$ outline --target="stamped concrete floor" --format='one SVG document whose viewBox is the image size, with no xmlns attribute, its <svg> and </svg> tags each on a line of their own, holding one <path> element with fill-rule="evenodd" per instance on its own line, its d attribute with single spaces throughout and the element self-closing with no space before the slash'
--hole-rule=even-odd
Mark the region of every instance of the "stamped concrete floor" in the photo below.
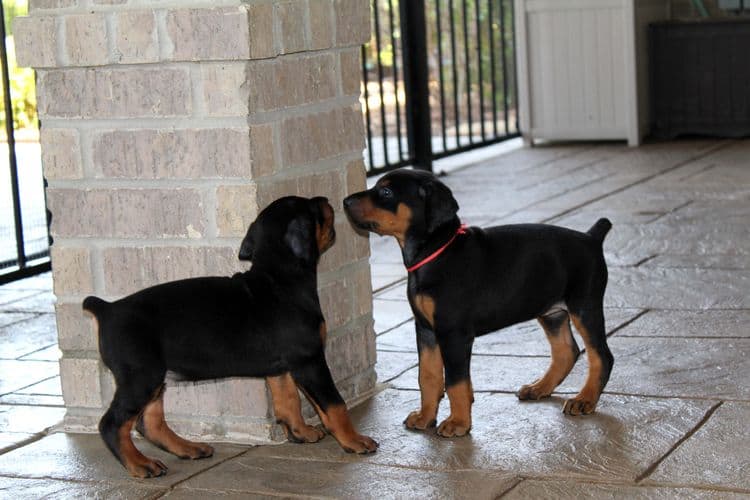
<svg viewBox="0 0 750 500">
<path fill-rule="evenodd" d="M 352 411 L 358 428 L 381 442 L 379 452 L 365 457 L 344 454 L 330 436 L 315 445 L 242 446 L 218 445 L 215 457 L 195 462 L 182 461 L 140 443 L 171 468 L 167 477 L 141 481 L 129 479 L 96 436 L 54 433 L 63 413 L 49 275 L 0 287 L 0 497 L 231 498 L 266 497 L 367 498 L 750 498 L 750 198 L 750 140 L 728 141 L 685 141 L 647 145 L 637 149 L 611 144 L 579 144 L 519 150 L 452 173 L 444 180 L 454 189 L 465 223 L 484 226 L 517 221 L 549 222 L 584 230 L 603 215 L 615 224 L 604 245 L 611 275 L 606 300 L 607 332 L 617 364 L 595 415 L 569 418 L 560 412 L 564 398 L 578 390 L 586 374 L 584 357 L 550 400 L 520 403 L 512 393 L 544 372 L 548 362 L 548 345 L 539 327 L 531 321 L 481 338 L 475 344 L 472 373 L 476 396 L 472 434 L 464 438 L 445 440 L 433 434 L 406 431 L 400 422 L 418 405 L 417 359 L 411 314 L 405 296 L 405 273 L 394 241 L 374 238 L 371 243 L 380 392 Z M 448 415 L 445 400 L 440 415 Z"/>
</svg>

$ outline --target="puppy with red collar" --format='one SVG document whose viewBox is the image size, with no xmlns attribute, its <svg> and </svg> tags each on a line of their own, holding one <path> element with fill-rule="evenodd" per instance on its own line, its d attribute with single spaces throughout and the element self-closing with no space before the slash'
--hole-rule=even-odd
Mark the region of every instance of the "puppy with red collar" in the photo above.
<svg viewBox="0 0 750 500">
<path fill-rule="evenodd" d="M 214 450 L 207 444 L 188 441 L 175 434 L 165 423 L 163 401 L 165 375 L 168 370 L 187 380 L 199 380 L 229 377 L 265 377 L 272 396 L 275 416 L 284 427 L 290 441 L 312 443 L 325 437 L 322 431 L 306 424 L 302 416 L 298 388 L 304 393 L 320 416 L 322 422 L 346 452 L 371 453 L 377 449 L 377 442 L 357 433 L 349 418 L 346 406 L 334 384 L 324 354 L 326 328 L 317 293 L 317 266 L 319 258 L 335 241 L 333 209 L 325 198 L 286 197 L 275 201 L 260 213 L 242 242 L 238 258 L 254 262 L 251 270 L 228 277 L 209 277 L 180 280 L 151 287 L 111 303 L 95 297 L 86 297 L 82 307 L 96 318 L 101 358 L 114 376 L 116 389 L 111 405 L 100 421 L 99 431 L 108 448 L 133 476 L 141 478 L 164 475 L 167 469 L 163 462 L 143 456 L 134 445 L 130 433 L 134 427 L 148 440 L 181 458 L 196 459 L 211 456 Z"/>
<path fill-rule="evenodd" d="M 517 394 L 520 400 L 537 400 L 549 396 L 573 368 L 580 351 L 571 333 L 570 319 L 584 340 L 589 363 L 588 377 L 580 393 L 565 402 L 563 412 L 572 415 L 592 413 L 607 382 L 613 365 L 613 357 L 607 345 L 604 322 L 603 301 L 608 276 L 602 248 L 604 238 L 612 224 L 602 218 L 586 233 L 549 225 L 529 224 L 499 226 L 486 229 L 463 227 L 457 215 L 458 205 L 448 187 L 429 172 L 400 169 L 385 175 L 371 189 L 351 195 L 344 200 L 345 212 L 356 227 L 382 235 L 393 235 L 400 245 L 404 263 L 408 271 L 408 298 L 415 317 L 419 363 L 420 409 L 411 413 L 404 422 L 407 428 L 423 430 L 436 425 L 439 401 L 447 391 L 451 413 L 437 428 L 438 434 L 445 437 L 462 436 L 470 431 L 473 391 L 470 376 L 470 359 L 474 338 L 510 325 L 536 318 L 540 323 L 550 344 L 552 354 L 550 367 L 541 378 L 520 388 Z"/>
</svg>

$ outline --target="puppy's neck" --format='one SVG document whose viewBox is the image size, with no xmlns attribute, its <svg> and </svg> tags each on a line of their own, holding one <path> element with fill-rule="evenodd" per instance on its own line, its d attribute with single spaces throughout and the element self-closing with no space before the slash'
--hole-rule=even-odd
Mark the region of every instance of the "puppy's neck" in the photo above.
<svg viewBox="0 0 750 500">
<path fill-rule="evenodd" d="M 426 258 L 450 241 L 456 234 L 457 230 L 462 226 L 459 217 L 455 218 L 439 226 L 431 232 L 428 233 L 425 228 L 411 228 L 407 233 L 402 246 L 402 256 L 405 267 L 408 268 Z"/>
</svg>

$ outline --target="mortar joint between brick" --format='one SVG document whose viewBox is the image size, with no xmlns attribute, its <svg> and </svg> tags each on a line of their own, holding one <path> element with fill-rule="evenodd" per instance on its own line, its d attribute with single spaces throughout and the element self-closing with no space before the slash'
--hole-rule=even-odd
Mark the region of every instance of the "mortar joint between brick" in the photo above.
<svg viewBox="0 0 750 500">
<path fill-rule="evenodd" d="M 198 64 L 194 64 L 190 66 L 190 73 L 192 100 L 192 105 L 193 109 L 191 118 L 205 118 L 208 114 L 208 110 L 205 101 L 204 94 L 203 75 L 202 77 L 201 66 Z"/>
<path fill-rule="evenodd" d="M 67 56 L 67 51 L 65 50 L 66 44 L 66 36 L 65 17 L 61 16 L 54 19 L 54 25 L 55 27 L 57 44 L 56 48 L 56 61 L 59 66 L 66 66 L 70 64 Z"/>
<path fill-rule="evenodd" d="M 170 60 L 174 52 L 174 45 L 168 33 L 167 24 L 167 9 L 155 9 L 154 12 L 156 27 L 157 45 L 159 53 L 159 59 L 162 61 Z"/>
<path fill-rule="evenodd" d="M 105 36 L 108 54 L 108 64 L 115 64 L 121 60 L 122 54 L 117 50 L 116 43 L 117 34 L 118 32 L 116 24 L 117 24 L 115 12 L 109 12 L 105 13 Z"/>
<path fill-rule="evenodd" d="M 217 192 L 218 186 L 214 187 L 203 189 L 205 228 L 205 233 L 204 238 L 208 238 L 215 239 L 218 235 L 218 226 L 216 218 L 217 214 L 217 208 L 218 204 L 217 199 Z"/>
</svg>

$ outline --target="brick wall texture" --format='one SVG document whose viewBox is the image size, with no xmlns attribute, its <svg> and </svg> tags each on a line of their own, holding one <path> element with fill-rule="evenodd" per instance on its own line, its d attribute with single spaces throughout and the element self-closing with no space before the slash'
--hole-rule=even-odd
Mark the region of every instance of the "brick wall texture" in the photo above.
<svg viewBox="0 0 750 500">
<path fill-rule="evenodd" d="M 52 262 L 61 358 L 61 372 L 68 430 L 92 430 L 112 395 L 112 379 L 99 360 L 94 323 L 81 312 L 80 301 L 90 293 L 112 300 L 158 282 L 205 275 L 229 275 L 247 268 L 236 259 L 240 240 L 259 210 L 278 197 L 290 194 L 328 196 L 337 211 L 337 244 L 321 260 L 319 282 L 321 301 L 329 326 L 327 356 L 339 389 L 349 401 L 364 396 L 374 387 L 374 353 L 367 241 L 352 232 L 340 208 L 345 193 L 364 187 L 364 136 L 360 103 L 360 45 L 370 37 L 368 0 L 30 0 L 30 16 L 15 19 L 16 48 L 19 64 L 36 68 L 44 173 L 49 183 L 47 203 L 52 214 Z M 273 423 L 267 391 L 263 380 L 239 379 L 198 383 L 170 383 L 166 394 L 168 417 L 177 430 L 195 437 L 244 441 L 278 439 L 280 433 Z"/>
</svg>

